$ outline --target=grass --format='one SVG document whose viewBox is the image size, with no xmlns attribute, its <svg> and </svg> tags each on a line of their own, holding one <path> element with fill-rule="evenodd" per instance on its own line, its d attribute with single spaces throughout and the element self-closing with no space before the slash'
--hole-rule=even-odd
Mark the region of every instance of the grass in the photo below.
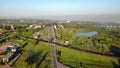
<svg viewBox="0 0 120 68">
<path fill-rule="evenodd" d="M 67 48 L 65 48 L 57 46 L 56 48 L 58 48 L 56 49 L 61 51 L 61 58 L 63 61 L 62 60 L 63 64 L 67 65 L 72 68 L 78 68 L 82 67 L 87 68 L 112 68 L 113 66 L 112 61 L 118 64 L 118 62 L 116 58 L 114 58 L 103 56 L 93 54 L 89 53 L 82 52 Z M 82 66 L 80 66 L 80 63 L 82 63 Z"/>
<path fill-rule="evenodd" d="M 52 67 L 51 58 L 51 50 L 50 46 L 46 43 L 42 42 L 40 42 L 36 45 L 35 45 L 33 40 L 29 40 L 29 42 L 25 48 L 24 47 L 24 52 L 23 53 L 20 57 L 15 63 L 13 66 L 13 67 L 18 68 L 27 68 L 25 67 L 30 68 L 40 68 L 38 67 L 42 68 L 46 68 L 44 67 L 51 68 Z M 28 54 L 30 50 L 32 50 L 34 54 L 35 55 L 31 58 L 29 58 L 29 54 Z"/>
</svg>

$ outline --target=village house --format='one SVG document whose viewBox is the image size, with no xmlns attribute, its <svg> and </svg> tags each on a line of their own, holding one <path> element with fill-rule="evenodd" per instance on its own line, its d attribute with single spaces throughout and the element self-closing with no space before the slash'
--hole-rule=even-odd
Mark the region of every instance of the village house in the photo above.
<svg viewBox="0 0 120 68">
<path fill-rule="evenodd" d="M 42 28 L 42 25 L 40 24 L 33 24 L 29 25 L 26 29 L 31 29 L 31 28 L 35 29 Z"/>
<path fill-rule="evenodd" d="M 12 44 L 6 45 L 4 41 L 4 45 L 0 46 L 0 61 L 4 63 L 10 62 L 8 61 L 12 59 L 14 54 L 17 50 L 18 46 L 19 47 L 21 46 L 18 44 Z"/>
<path fill-rule="evenodd" d="M 68 45 L 69 43 L 69 41 L 65 41 L 65 45 Z"/>
</svg>

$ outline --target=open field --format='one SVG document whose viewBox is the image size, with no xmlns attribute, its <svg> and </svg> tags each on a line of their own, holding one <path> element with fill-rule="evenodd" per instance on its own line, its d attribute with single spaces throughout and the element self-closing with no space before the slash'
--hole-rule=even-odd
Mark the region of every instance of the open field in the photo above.
<svg viewBox="0 0 120 68">
<path fill-rule="evenodd" d="M 24 68 L 28 67 L 28 68 L 32 67 L 33 68 L 37 68 L 35 67 L 40 68 L 38 67 L 43 68 L 52 68 L 51 57 L 51 49 L 49 45 L 43 42 L 39 42 L 36 46 L 34 43 L 35 42 L 31 40 L 25 47 L 23 50 L 23 52 L 21 56 L 15 63 L 13 66 L 13 67 L 18 68 L 22 68 L 20 67 Z M 30 50 L 33 51 L 34 55 L 33 58 L 29 58 L 29 52 Z"/>
<path fill-rule="evenodd" d="M 57 46 L 57 48 L 56 46 L 57 50 L 61 51 L 61 58 L 58 54 L 58 58 L 62 59 L 59 61 L 61 62 L 66 65 L 67 65 L 72 68 L 81 68 L 79 67 L 88 68 L 94 68 L 92 67 L 97 68 L 112 68 L 115 66 L 111 63 L 113 62 L 117 64 L 118 64 L 118 60 L 115 58 L 108 57 L 104 56 L 97 55 L 89 53 L 86 53 L 71 49 Z"/>
</svg>

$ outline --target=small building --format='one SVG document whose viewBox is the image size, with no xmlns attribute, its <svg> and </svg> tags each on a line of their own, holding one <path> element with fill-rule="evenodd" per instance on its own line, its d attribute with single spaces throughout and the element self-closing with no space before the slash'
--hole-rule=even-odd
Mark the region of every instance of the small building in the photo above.
<svg viewBox="0 0 120 68">
<path fill-rule="evenodd" d="M 14 44 L 10 45 L 5 45 L 0 47 L 0 53 L 1 53 L 0 57 L 0 61 L 4 63 L 8 63 L 10 60 L 14 58 L 14 55 L 17 50 L 17 48 L 21 45 L 17 44 Z M 9 51 L 10 51 L 10 52 L 9 53 Z"/>
<path fill-rule="evenodd" d="M 69 45 L 69 41 L 65 41 L 65 45 Z"/>
<path fill-rule="evenodd" d="M 17 47 L 14 45 L 9 45 L 7 48 L 7 50 L 9 50 L 13 52 L 16 52 L 17 51 Z"/>
<path fill-rule="evenodd" d="M 13 58 L 13 53 L 8 53 L 8 55 L 7 53 L 5 57 L 3 57 L 3 63 L 7 63 L 8 62 Z"/>
<path fill-rule="evenodd" d="M 57 29 L 56 24 L 55 26 L 54 24 L 54 29 L 58 30 Z"/>
<path fill-rule="evenodd" d="M 34 29 L 37 29 L 43 27 L 40 25 L 35 25 Z"/>
<path fill-rule="evenodd" d="M 14 25 L 10 25 L 10 28 L 14 31 L 15 30 Z"/>
<path fill-rule="evenodd" d="M 40 24 L 33 24 L 29 25 L 26 29 L 31 29 L 31 28 L 35 29 L 42 28 L 42 25 Z"/>
<path fill-rule="evenodd" d="M 18 44 L 13 44 L 15 45 L 11 45 L 7 46 L 7 50 L 9 50 L 13 52 L 16 52 L 17 51 L 17 47 L 21 46 Z"/>
<path fill-rule="evenodd" d="M 16 52 L 17 49 L 14 47 L 15 48 L 11 48 L 12 53 L 13 52 Z"/>
</svg>

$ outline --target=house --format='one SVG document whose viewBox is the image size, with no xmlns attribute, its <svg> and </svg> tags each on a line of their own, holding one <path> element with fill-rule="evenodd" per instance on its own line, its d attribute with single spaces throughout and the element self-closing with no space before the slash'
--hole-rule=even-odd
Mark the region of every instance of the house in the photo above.
<svg viewBox="0 0 120 68">
<path fill-rule="evenodd" d="M 68 45 L 69 43 L 69 41 L 65 41 L 65 45 Z"/>
<path fill-rule="evenodd" d="M 11 58 L 12 60 L 13 54 L 14 53 L 8 53 L 6 56 L 6 57 L 8 60 L 8 62 Z"/>
<path fill-rule="evenodd" d="M 13 57 L 13 53 L 10 53 L 6 54 L 3 58 L 3 63 L 6 63 L 10 61 Z"/>
<path fill-rule="evenodd" d="M 13 30 L 15 30 L 13 25 L 10 25 L 10 28 Z"/>
<path fill-rule="evenodd" d="M 14 58 L 14 55 L 17 50 L 17 47 L 21 46 L 18 44 L 14 44 L 12 45 L 4 45 L 0 47 L 0 54 L 1 52 L 0 58 L 1 62 L 6 63 L 10 61 L 10 60 Z M 9 51 L 10 51 L 10 52 L 9 53 Z"/>
<path fill-rule="evenodd" d="M 13 48 L 11 48 L 12 53 L 13 52 L 16 52 L 17 48 L 15 47 Z"/>
<path fill-rule="evenodd" d="M 34 25 L 29 25 L 29 28 L 33 28 Z"/>
<path fill-rule="evenodd" d="M 34 28 L 35 29 L 41 28 L 43 26 L 39 25 L 35 25 Z"/>
<path fill-rule="evenodd" d="M 17 51 L 17 47 L 21 46 L 18 44 L 13 44 L 15 45 L 11 45 L 7 46 L 7 50 L 9 50 L 13 52 L 16 52 Z"/>
<path fill-rule="evenodd" d="M 57 29 L 56 24 L 55 26 L 54 24 L 54 29 L 58 30 Z"/>
<path fill-rule="evenodd" d="M 31 29 L 31 28 L 35 29 L 42 28 L 42 25 L 40 24 L 33 24 L 29 25 L 26 29 Z"/>
<path fill-rule="evenodd" d="M 63 28 L 64 28 L 64 26 L 60 24 L 58 24 L 58 27 Z"/>
</svg>

